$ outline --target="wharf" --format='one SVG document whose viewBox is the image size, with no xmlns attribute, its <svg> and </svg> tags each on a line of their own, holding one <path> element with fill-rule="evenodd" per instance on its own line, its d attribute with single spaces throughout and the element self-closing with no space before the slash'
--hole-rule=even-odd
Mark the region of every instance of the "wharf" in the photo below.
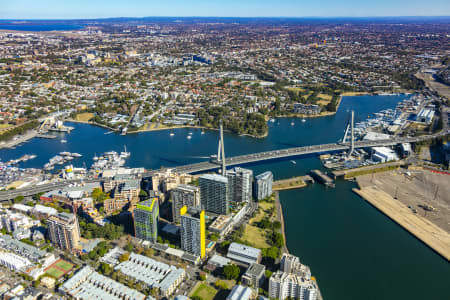
<svg viewBox="0 0 450 300">
<path fill-rule="evenodd" d="M 0 143 L 0 149 L 3 148 L 13 148 L 20 144 L 25 142 L 35 137 L 38 133 L 37 131 L 33 130 L 30 131 L 22 135 L 17 136 L 15 137 L 11 140 L 6 142 Z"/>
<path fill-rule="evenodd" d="M 62 126 L 64 127 L 56 128 L 48 128 L 48 131 L 63 132 L 65 132 L 70 133 L 73 129 L 74 131 L 74 127 L 68 126 Z"/>
<path fill-rule="evenodd" d="M 54 139 L 58 137 L 54 135 L 44 134 L 37 134 L 36 137 L 39 138 L 50 139 Z"/>
<path fill-rule="evenodd" d="M 334 178 L 352 178 L 361 175 L 387 171 L 403 166 L 406 163 L 403 161 L 394 161 L 396 162 L 391 162 L 387 163 L 372 165 L 360 167 L 350 169 L 340 170 L 336 170 L 332 172 L 333 179 Z"/>
<path fill-rule="evenodd" d="M 335 187 L 334 180 L 331 178 L 326 174 L 325 174 L 319 170 L 312 170 L 311 172 L 311 176 L 318 181 L 323 184 L 329 187 Z"/>
<path fill-rule="evenodd" d="M 313 180 L 310 176 L 306 175 L 307 176 L 300 176 L 281 180 L 275 181 L 273 183 L 272 187 L 273 191 L 277 191 L 293 189 L 301 188 L 307 186 L 306 182 L 311 182 L 311 180 Z"/>
<path fill-rule="evenodd" d="M 446 259 L 450 262 L 450 234 L 430 221 L 414 213 L 404 204 L 394 199 L 387 193 L 376 188 L 376 187 L 371 186 L 360 189 L 355 188 L 352 190 L 373 206 L 390 218 Z"/>
</svg>

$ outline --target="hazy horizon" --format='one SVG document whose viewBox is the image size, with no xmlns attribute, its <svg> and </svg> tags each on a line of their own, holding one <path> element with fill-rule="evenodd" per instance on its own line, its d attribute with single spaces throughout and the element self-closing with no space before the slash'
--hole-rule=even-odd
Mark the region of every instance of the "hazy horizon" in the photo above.
<svg viewBox="0 0 450 300">
<path fill-rule="evenodd" d="M 192 0 L 188 2 L 180 0 L 168 0 L 164 2 L 148 0 L 129 0 L 125 2 L 118 0 L 82 0 L 74 1 L 42 0 L 38 1 L 32 0 L 0 0 L 0 19 L 5 20 L 65 20 L 119 18 L 175 17 L 271 18 L 362 18 L 385 17 L 450 17 L 450 1 L 444 0 L 430 0 L 426 2 L 419 0 L 381 0 L 374 2 L 351 0 L 323 0 L 319 2 L 315 2 L 300 0 L 281 0 L 277 2 L 266 0 L 229 0 L 225 2 L 217 0 Z"/>
</svg>

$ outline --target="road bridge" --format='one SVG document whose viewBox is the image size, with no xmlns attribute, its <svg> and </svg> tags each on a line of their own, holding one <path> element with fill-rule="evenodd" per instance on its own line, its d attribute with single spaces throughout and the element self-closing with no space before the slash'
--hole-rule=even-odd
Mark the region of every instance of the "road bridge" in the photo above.
<svg viewBox="0 0 450 300">
<path fill-rule="evenodd" d="M 222 156 L 221 161 L 208 161 L 185 165 L 169 168 L 145 171 L 142 175 L 144 177 L 150 177 L 155 174 L 170 168 L 173 172 L 185 173 L 196 173 L 215 170 L 223 167 L 224 159 L 227 166 L 234 166 L 255 163 L 269 160 L 289 158 L 294 157 L 311 154 L 316 154 L 333 152 L 351 150 L 351 142 L 349 143 L 335 143 L 279 149 L 256 153 L 247 154 L 226 158 Z M 54 183 L 38 185 L 15 190 L 0 191 L 0 201 L 4 201 L 13 199 L 18 196 L 31 196 L 35 194 L 63 188 L 69 185 L 84 182 L 101 182 L 102 178 L 96 178 L 84 180 L 71 180 L 61 181 Z M 443 136 L 448 135 L 450 130 L 445 130 L 437 134 L 414 137 L 398 137 L 394 139 L 371 141 L 354 141 L 354 149 L 375 147 L 388 146 L 392 146 L 403 143 L 413 143 Z"/>
</svg>

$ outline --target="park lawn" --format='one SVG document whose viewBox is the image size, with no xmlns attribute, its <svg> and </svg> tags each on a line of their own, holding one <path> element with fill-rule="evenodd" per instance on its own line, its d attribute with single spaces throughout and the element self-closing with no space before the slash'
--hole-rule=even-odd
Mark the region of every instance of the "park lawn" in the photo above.
<svg viewBox="0 0 450 300">
<path fill-rule="evenodd" d="M 259 209 L 258 208 L 257 213 L 254 217 L 249 220 L 249 224 L 252 225 L 259 222 L 264 218 L 264 214 L 265 214 L 263 210 L 264 209 Z"/>
<path fill-rule="evenodd" d="M 305 91 L 305 89 L 297 87 L 291 87 L 286 89 L 296 92 L 300 92 L 301 90 L 301 92 Z"/>
<path fill-rule="evenodd" d="M 48 269 L 45 273 L 57 279 L 58 279 L 64 275 L 64 272 L 55 268 L 52 267 Z"/>
<path fill-rule="evenodd" d="M 234 280 L 222 280 L 224 279 L 220 280 L 225 283 L 227 286 L 227 288 L 231 290 L 236 284 L 236 281 Z"/>
<path fill-rule="evenodd" d="M 329 102 L 330 101 L 332 100 L 332 95 L 320 93 L 318 94 L 318 98 L 320 98 L 324 100 Z"/>
<path fill-rule="evenodd" d="M 204 283 L 200 283 L 198 286 L 191 295 L 191 297 L 196 296 L 200 297 L 204 300 L 213 300 L 218 291 L 214 288 Z"/>
<path fill-rule="evenodd" d="M 76 121 L 86 122 L 93 118 L 94 116 L 94 114 L 92 113 L 79 113 L 81 114 L 77 114 L 75 118 Z"/>
<path fill-rule="evenodd" d="M 13 126 L 10 124 L 0 124 L 0 129 L 5 129 Z"/>
<path fill-rule="evenodd" d="M 73 264 L 70 263 L 66 261 L 62 260 L 61 260 L 56 263 L 55 262 L 55 266 L 61 269 L 66 271 L 66 272 L 70 271 L 73 267 Z"/>
<path fill-rule="evenodd" d="M 275 203 L 276 202 L 259 202 L 259 206 L 265 211 L 267 211 L 271 209 L 271 208 L 275 208 Z M 276 217 L 276 209 L 275 209 L 273 215 L 270 216 L 271 218 Z"/>
<path fill-rule="evenodd" d="M 246 225 L 244 233 L 241 239 L 248 243 L 254 247 L 262 249 L 263 248 L 267 248 L 271 246 L 267 244 L 266 239 L 266 234 L 267 234 L 266 230 L 250 225 Z"/>
</svg>

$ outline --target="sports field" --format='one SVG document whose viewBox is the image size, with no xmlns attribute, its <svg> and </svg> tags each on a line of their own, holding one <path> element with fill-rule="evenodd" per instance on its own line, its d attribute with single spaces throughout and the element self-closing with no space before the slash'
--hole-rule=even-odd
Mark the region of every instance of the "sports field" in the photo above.
<svg viewBox="0 0 450 300">
<path fill-rule="evenodd" d="M 58 279 L 67 273 L 71 271 L 74 266 L 74 265 L 64 260 L 60 259 L 47 268 L 45 273 L 57 279 Z"/>
</svg>

